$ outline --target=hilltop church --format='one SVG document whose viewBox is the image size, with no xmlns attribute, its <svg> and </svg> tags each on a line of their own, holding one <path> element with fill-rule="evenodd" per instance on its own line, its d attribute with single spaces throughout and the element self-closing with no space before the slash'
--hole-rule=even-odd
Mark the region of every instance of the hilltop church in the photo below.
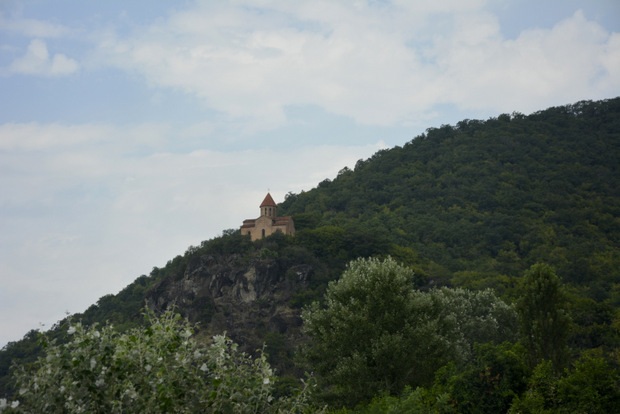
<svg viewBox="0 0 620 414">
<path fill-rule="evenodd" d="M 260 217 L 256 219 L 245 219 L 240 229 L 242 235 L 250 234 L 252 241 L 266 237 L 278 231 L 280 231 L 286 235 L 295 236 L 295 229 L 293 220 L 291 216 L 281 217 L 277 217 L 277 206 L 270 194 L 268 193 L 260 206 Z"/>
</svg>

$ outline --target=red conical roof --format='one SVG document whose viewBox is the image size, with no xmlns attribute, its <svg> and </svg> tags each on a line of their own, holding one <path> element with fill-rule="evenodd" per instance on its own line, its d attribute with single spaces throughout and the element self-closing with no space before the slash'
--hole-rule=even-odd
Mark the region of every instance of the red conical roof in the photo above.
<svg viewBox="0 0 620 414">
<path fill-rule="evenodd" d="M 277 206 L 270 194 L 268 193 L 263 201 L 260 206 L 260 207 L 269 206 L 267 207 L 271 206 L 275 207 Z"/>
</svg>

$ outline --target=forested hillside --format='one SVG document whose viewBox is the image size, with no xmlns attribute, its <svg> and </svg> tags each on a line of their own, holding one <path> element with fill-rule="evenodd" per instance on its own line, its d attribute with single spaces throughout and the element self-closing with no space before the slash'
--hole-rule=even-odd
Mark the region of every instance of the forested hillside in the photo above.
<svg viewBox="0 0 620 414">
<path fill-rule="evenodd" d="M 111 322 L 120 333 L 142 326 L 141 310 L 146 305 L 157 313 L 172 305 L 193 323 L 198 323 L 196 341 L 206 344 L 211 336 L 225 332 L 249 353 L 265 344 L 269 362 L 279 373 L 275 395 L 285 395 L 306 371 L 317 372 L 320 391 L 313 398 L 334 408 L 359 406 L 359 412 L 407 412 L 408 404 L 452 412 L 506 412 L 514 400 L 514 412 L 535 412 L 541 400 L 551 408 L 582 400 L 570 388 L 602 372 L 617 372 L 620 339 L 620 98 L 550 108 L 527 116 L 516 113 L 486 120 L 467 120 L 431 129 L 401 146 L 381 151 L 306 192 L 287 195 L 277 214 L 293 216 L 297 232 L 294 238 L 278 234 L 254 242 L 234 229 L 194 247 L 137 280 L 116 295 L 106 295 L 84 312 L 59 323 L 46 337 L 66 342 L 68 327 L 77 320 L 88 326 Z M 11 363 L 29 363 L 43 352 L 34 330 L 21 341 L 8 344 L 0 353 L 0 397 L 11 394 L 16 387 L 8 375 Z M 366 360 L 389 358 L 370 367 L 354 361 L 347 348 L 386 326 L 394 327 L 385 343 L 357 347 L 357 357 L 366 348 Z M 329 334 L 333 319 L 351 317 L 358 326 L 363 313 L 373 320 L 379 314 L 389 322 L 369 324 L 366 331 L 351 331 L 348 343 L 342 343 L 346 329 Z M 480 380 L 478 392 L 502 388 L 484 411 L 470 410 L 477 394 L 467 387 Z M 558 335 L 544 343 L 533 340 L 551 331 L 541 315 L 556 314 Z M 612 396 L 604 404 L 617 402 L 618 383 L 605 377 L 605 388 Z M 344 383 L 331 368 L 342 361 L 343 377 L 360 379 L 360 383 Z M 347 307 L 373 296 L 385 291 L 349 315 Z M 419 345 L 432 335 L 437 356 L 430 358 L 428 345 Z M 557 385 L 559 394 L 544 394 L 544 382 Z M 553 307 L 535 313 L 542 297 Z M 515 329 L 502 331 L 494 325 L 496 319 Z M 372 257 L 386 262 L 358 261 L 347 267 L 352 260 Z M 320 357 L 333 349 L 332 359 Z M 401 354 L 400 362 L 388 359 Z"/>
<path fill-rule="evenodd" d="M 452 283 L 471 285 L 499 275 L 517 276 L 535 262 L 545 262 L 553 265 L 565 281 L 587 287 L 592 297 L 600 300 L 615 295 L 614 303 L 618 306 L 617 287 L 620 265 L 620 99 L 598 102 L 585 102 L 545 110 L 526 116 L 520 114 L 504 115 L 486 121 L 464 120 L 455 125 L 433 128 L 401 147 L 380 151 L 368 160 L 360 160 L 353 171 L 344 168 L 333 181 L 325 180 L 314 190 L 288 196 L 281 209 L 282 214 L 293 214 L 301 238 L 312 240 L 338 236 L 340 228 L 345 233 L 357 233 L 375 244 L 369 249 L 398 255 L 401 249 L 394 250 L 394 244 L 410 250 L 402 253 L 404 259 L 410 254 L 433 276 Z"/>
</svg>

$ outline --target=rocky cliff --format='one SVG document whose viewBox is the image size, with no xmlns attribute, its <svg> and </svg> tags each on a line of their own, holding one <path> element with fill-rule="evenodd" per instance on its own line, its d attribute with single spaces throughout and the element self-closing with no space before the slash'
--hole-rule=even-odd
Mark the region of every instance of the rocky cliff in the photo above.
<svg viewBox="0 0 620 414">
<path fill-rule="evenodd" d="M 282 360 L 304 339 L 301 333 L 301 309 L 290 305 L 292 297 L 305 290 L 314 270 L 312 265 L 302 263 L 286 264 L 274 257 L 267 257 L 266 250 L 260 250 L 252 257 L 235 254 L 226 255 L 214 254 L 194 255 L 189 259 L 184 271 L 160 281 L 150 289 L 146 296 L 146 304 L 157 311 L 174 306 L 192 321 L 199 324 L 200 334 L 205 340 L 214 334 L 225 332 L 246 351 L 252 352 L 266 344 L 271 359 L 281 371 L 290 371 L 290 363 Z"/>
</svg>

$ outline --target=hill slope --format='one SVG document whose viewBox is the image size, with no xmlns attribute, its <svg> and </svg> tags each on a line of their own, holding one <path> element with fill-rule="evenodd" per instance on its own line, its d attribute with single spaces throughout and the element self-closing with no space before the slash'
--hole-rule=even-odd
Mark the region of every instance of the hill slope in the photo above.
<svg viewBox="0 0 620 414">
<path fill-rule="evenodd" d="M 519 114 L 505 115 L 485 121 L 463 121 L 454 126 L 433 128 L 401 147 L 380 151 L 368 160 L 358 162 L 354 171 L 344 169 L 334 181 L 325 180 L 314 190 L 297 195 L 291 194 L 281 206 L 282 214 L 293 215 L 299 229 L 334 225 L 343 228 L 363 228 L 366 233 L 412 250 L 436 272 L 451 278 L 455 272 L 470 271 L 518 276 L 533 263 L 541 261 L 551 263 L 566 281 L 587 285 L 605 296 L 619 276 L 620 252 L 620 99 L 598 102 L 585 102 L 549 109 L 525 116 Z"/>
<path fill-rule="evenodd" d="M 173 304 L 194 322 L 201 322 L 203 338 L 225 330 L 249 351 L 265 342 L 273 364 L 283 373 L 300 374 L 292 362 L 295 348 L 303 339 L 299 331 L 301 306 L 321 297 L 327 282 L 338 277 L 348 261 L 360 256 L 391 256 L 416 270 L 419 288 L 444 284 L 474 288 L 493 287 L 510 301 L 515 282 L 533 262 L 551 263 L 571 289 L 571 313 L 577 324 L 571 339 L 573 347 L 618 347 L 618 332 L 611 326 L 619 308 L 620 229 L 620 98 L 552 108 L 529 115 L 504 115 L 485 121 L 464 120 L 456 125 L 430 129 L 403 146 L 379 152 L 367 160 L 360 160 L 353 170 L 343 169 L 334 180 L 325 180 L 311 191 L 288 195 L 280 207 L 280 214 L 293 216 L 298 230 L 295 239 L 277 234 L 254 243 L 234 230 L 225 231 L 223 236 L 202 243 L 138 279 L 116 295 L 106 295 L 82 314 L 72 316 L 89 324 L 110 321 L 123 330 L 141 323 L 140 310 L 146 303 L 157 309 Z M 36 333 L 32 331 L 21 341 L 7 345 L 0 353 L 0 396 L 10 391 L 6 377 L 12 361 L 31 361 L 38 353 Z M 64 320 L 49 334 L 62 339 Z"/>
</svg>

